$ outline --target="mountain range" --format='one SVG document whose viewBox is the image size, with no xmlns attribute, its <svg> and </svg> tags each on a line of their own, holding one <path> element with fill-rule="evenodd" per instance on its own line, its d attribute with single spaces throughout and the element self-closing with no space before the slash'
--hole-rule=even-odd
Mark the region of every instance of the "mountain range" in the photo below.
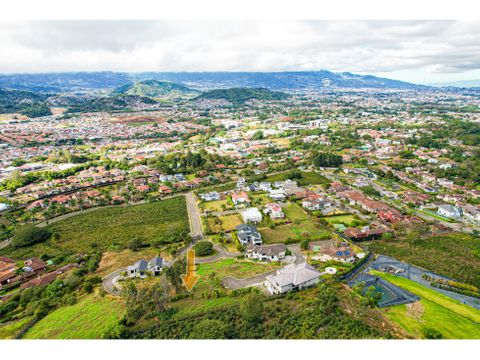
<svg viewBox="0 0 480 360">
<path fill-rule="evenodd" d="M 122 94 L 153 98 L 157 98 L 165 96 L 179 96 L 197 95 L 201 93 L 197 90 L 192 89 L 183 85 L 171 82 L 154 80 L 146 80 L 142 81 L 139 81 L 116 88 L 112 93 L 112 95 L 117 95 Z"/>
<path fill-rule="evenodd" d="M 36 74 L 8 74 L 0 75 L 0 88 L 6 88 L 20 90 L 26 90 L 38 92 L 53 92 L 57 93 L 66 92 L 114 89 L 121 87 L 122 91 L 136 91 L 133 84 L 147 80 L 154 80 L 179 84 L 195 90 L 209 90 L 219 88 L 246 87 L 257 88 L 265 88 L 273 90 L 313 90 L 343 88 L 401 89 L 423 89 L 428 87 L 401 81 L 367 75 L 359 75 L 347 72 L 337 73 L 324 70 L 320 71 L 292 72 L 149 72 L 141 73 L 97 72 L 44 73 Z"/>
</svg>

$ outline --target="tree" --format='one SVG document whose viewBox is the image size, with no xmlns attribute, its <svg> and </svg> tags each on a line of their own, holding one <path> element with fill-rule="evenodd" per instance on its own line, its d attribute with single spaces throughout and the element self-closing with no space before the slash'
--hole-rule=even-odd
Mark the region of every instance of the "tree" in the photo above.
<svg viewBox="0 0 480 360">
<path fill-rule="evenodd" d="M 131 240 L 131 241 L 128 246 L 130 250 L 134 251 L 138 251 L 143 245 L 142 241 L 139 238 L 135 237 Z"/>
<path fill-rule="evenodd" d="M 186 273 L 186 259 L 184 256 L 183 258 L 173 263 L 173 265 L 167 268 L 166 272 L 166 276 L 169 281 L 170 281 L 172 285 L 174 285 L 177 290 L 182 286 L 182 281 L 181 276 Z"/>
<path fill-rule="evenodd" d="M 213 245 L 211 242 L 207 241 L 200 241 L 195 244 L 193 248 L 194 248 L 196 255 L 201 256 L 205 256 L 209 255 L 213 253 Z"/>
<path fill-rule="evenodd" d="M 339 167 L 342 163 L 342 156 L 331 153 L 323 152 L 319 152 L 313 156 L 313 162 L 314 166 L 319 167 Z"/>
<path fill-rule="evenodd" d="M 11 245 L 15 247 L 22 247 L 30 245 L 36 243 L 44 241 L 50 238 L 51 232 L 44 228 L 39 228 L 35 226 L 31 225 L 24 225 L 20 226 L 16 229 L 11 241 Z"/>
<path fill-rule="evenodd" d="M 261 130 L 257 130 L 259 131 L 256 131 L 252 137 L 252 140 L 260 140 L 264 139 L 264 135 L 262 131 Z"/>
<path fill-rule="evenodd" d="M 300 245 L 302 250 L 308 250 L 309 248 L 309 240 L 305 239 L 304 241 L 303 239 Z"/>
<path fill-rule="evenodd" d="M 226 339 L 226 333 L 228 328 L 226 324 L 219 320 L 213 319 L 205 319 L 195 324 L 193 329 L 189 336 L 190 339 Z"/>
<path fill-rule="evenodd" d="M 246 296 L 244 301 L 240 304 L 240 313 L 242 317 L 246 322 L 247 324 L 251 325 L 260 324 L 263 320 L 263 312 L 264 308 L 263 303 L 261 297 L 258 293 L 251 293 Z"/>
</svg>

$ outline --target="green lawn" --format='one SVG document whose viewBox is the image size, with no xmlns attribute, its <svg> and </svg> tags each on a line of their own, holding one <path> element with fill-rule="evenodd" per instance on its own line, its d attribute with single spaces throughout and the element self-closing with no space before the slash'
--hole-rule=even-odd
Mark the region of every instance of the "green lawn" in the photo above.
<svg viewBox="0 0 480 360">
<path fill-rule="evenodd" d="M 268 182 L 283 181 L 288 180 L 286 179 L 296 180 L 298 184 L 302 186 L 306 185 L 321 184 L 327 184 L 331 182 L 326 178 L 320 174 L 316 172 L 301 172 L 302 177 L 298 179 L 291 179 L 291 172 L 285 172 L 283 173 L 267 176 L 268 177 L 264 180 Z"/>
<path fill-rule="evenodd" d="M 435 329 L 440 332 L 444 338 L 461 339 L 480 339 L 480 311 L 463 304 L 440 293 L 407 279 L 386 273 L 375 271 L 371 272 L 396 285 L 421 297 L 421 299 L 418 303 L 411 305 L 404 305 L 396 306 L 385 309 L 385 313 L 388 318 L 402 327 L 411 334 L 417 337 L 423 337 L 422 329 L 427 328 Z"/>
<path fill-rule="evenodd" d="M 345 226 L 349 227 L 352 221 L 356 220 L 355 219 L 353 215 L 341 215 L 337 216 L 330 216 L 322 218 L 330 224 L 336 224 L 341 223 L 345 224 Z"/>
<path fill-rule="evenodd" d="M 283 211 L 287 219 L 293 222 L 297 220 L 302 221 L 307 220 L 311 217 L 303 211 L 297 204 L 293 203 L 288 203 L 288 205 L 282 208 Z"/>
<path fill-rule="evenodd" d="M 222 224 L 221 226 L 223 230 L 224 231 L 229 231 L 233 230 L 239 225 L 243 223 L 241 216 L 237 214 L 232 214 L 234 215 L 230 215 L 220 216 L 219 218 Z"/>
<path fill-rule="evenodd" d="M 44 253 L 51 255 L 79 253 L 94 251 L 121 250 L 127 247 L 133 237 L 137 237 L 146 244 L 151 244 L 161 240 L 170 233 L 189 232 L 188 216 L 184 197 L 176 197 L 170 199 L 134 206 L 122 206 L 105 208 L 82 214 L 59 221 L 48 226 L 52 233 L 60 233 L 60 241 L 51 240 L 24 248 L 15 249 L 7 248 L 1 251 L 2 255 L 10 256 L 20 259 L 34 255 L 38 256 Z"/>
<path fill-rule="evenodd" d="M 323 227 L 316 221 L 312 219 L 312 220 L 303 221 L 298 224 L 293 224 L 279 225 L 272 229 L 270 228 L 260 228 L 259 231 L 261 233 L 264 243 L 268 244 L 285 242 L 290 239 L 293 242 L 298 242 L 304 239 L 313 240 L 328 239 L 331 235 L 330 231 Z"/>
<path fill-rule="evenodd" d="M 83 298 L 75 305 L 62 307 L 54 311 L 38 322 L 33 328 L 29 330 L 25 336 L 28 339 L 97 339 L 101 338 L 105 331 L 117 323 L 122 316 L 124 311 L 124 307 L 122 303 L 107 296 L 103 297 L 93 294 Z"/>
</svg>

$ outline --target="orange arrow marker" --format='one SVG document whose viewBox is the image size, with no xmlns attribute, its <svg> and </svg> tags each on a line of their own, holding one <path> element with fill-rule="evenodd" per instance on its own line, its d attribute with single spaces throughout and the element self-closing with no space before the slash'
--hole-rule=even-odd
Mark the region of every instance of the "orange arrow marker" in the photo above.
<svg viewBox="0 0 480 360">
<path fill-rule="evenodd" d="M 186 289 L 190 292 L 199 279 L 199 275 L 195 275 L 195 250 L 191 249 L 187 251 L 187 258 L 186 275 L 182 275 L 182 280 Z"/>
</svg>

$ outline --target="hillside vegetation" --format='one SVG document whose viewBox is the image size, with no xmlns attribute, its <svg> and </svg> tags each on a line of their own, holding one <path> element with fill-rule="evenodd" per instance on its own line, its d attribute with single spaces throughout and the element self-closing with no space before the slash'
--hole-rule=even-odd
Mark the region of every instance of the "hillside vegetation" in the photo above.
<svg viewBox="0 0 480 360">
<path fill-rule="evenodd" d="M 183 85 L 165 81 L 149 80 L 144 81 L 136 82 L 126 85 L 120 87 L 114 90 L 113 94 L 120 94 L 133 95 L 143 97 L 155 98 L 165 96 L 167 95 L 178 96 L 190 94 L 192 95 L 200 93 L 198 91 L 187 87 Z"/>
<path fill-rule="evenodd" d="M 276 91 L 272 91 L 265 88 L 232 88 L 228 89 L 217 89 L 206 92 L 196 98 L 196 99 L 225 100 L 234 104 L 242 104 L 250 100 L 284 100 L 288 98 L 288 95 L 282 92 Z"/>
</svg>

